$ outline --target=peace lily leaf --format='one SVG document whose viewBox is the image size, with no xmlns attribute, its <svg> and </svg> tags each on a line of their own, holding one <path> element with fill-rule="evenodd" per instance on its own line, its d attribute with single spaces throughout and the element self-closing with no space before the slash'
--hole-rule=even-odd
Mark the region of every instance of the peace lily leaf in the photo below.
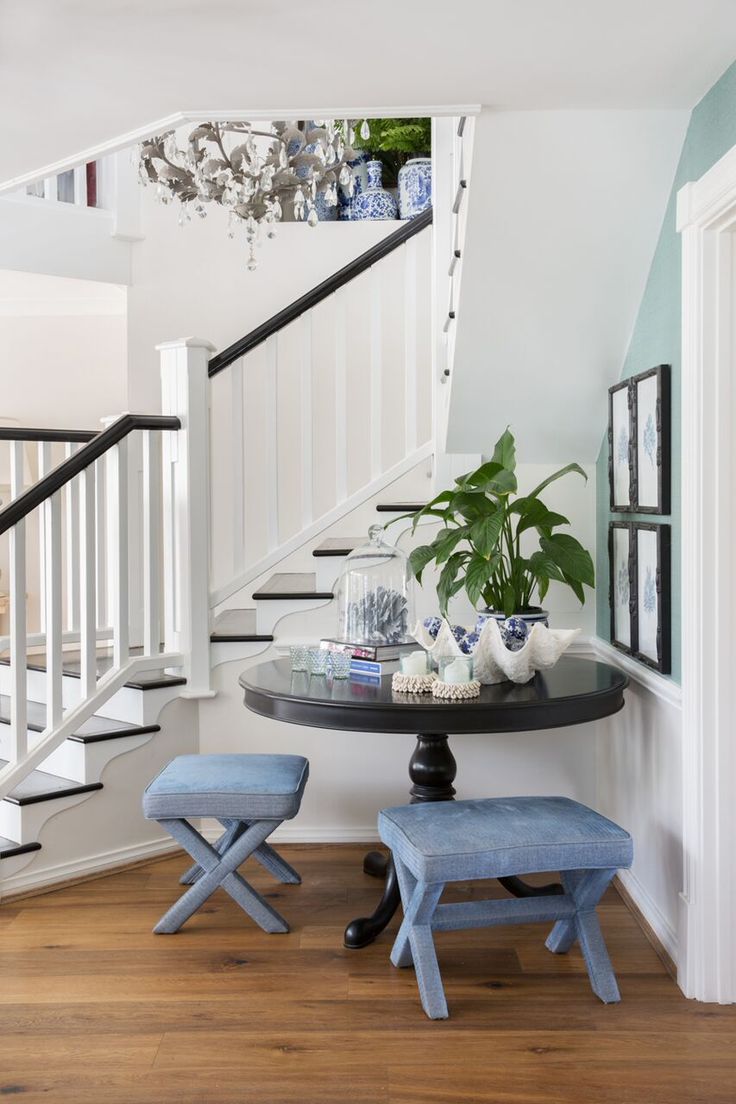
<svg viewBox="0 0 736 1104">
<path fill-rule="evenodd" d="M 525 500 L 528 504 L 522 514 L 517 527 L 517 535 L 531 528 L 543 529 L 548 531 L 547 536 L 552 529 L 561 525 L 570 524 L 568 519 L 564 516 L 549 510 L 539 499 L 532 498 Z"/>
<path fill-rule="evenodd" d="M 472 604 L 476 605 L 482 593 L 484 587 L 495 567 L 494 563 L 482 556 L 473 555 L 467 565 L 465 573 L 465 587 L 469 598 Z"/>
<path fill-rule="evenodd" d="M 465 558 L 462 553 L 455 553 L 449 559 L 444 566 L 440 576 L 437 588 L 437 593 L 439 601 L 440 609 L 444 616 L 447 612 L 447 605 L 452 593 L 452 586 L 455 581 L 456 577 Z"/>
<path fill-rule="evenodd" d="M 450 530 L 447 529 L 440 532 L 431 547 L 438 565 L 446 561 L 459 542 L 467 537 L 470 531 L 469 527 L 466 526 Z"/>
<path fill-rule="evenodd" d="M 552 482 L 570 473 L 574 472 L 580 474 L 587 483 L 588 475 L 578 463 L 572 463 L 554 473 L 541 482 L 529 495 L 530 498 L 536 497 Z"/>
<path fill-rule="evenodd" d="M 478 552 L 484 557 L 489 557 L 499 540 L 503 525 L 505 515 L 503 509 L 496 509 L 492 514 L 475 522 L 470 529 L 470 539 Z"/>
<path fill-rule="evenodd" d="M 453 513 L 458 513 L 465 519 L 471 522 L 478 519 L 487 511 L 488 505 L 486 496 L 480 492 L 461 491 L 454 494 L 449 504 L 449 508 Z"/>
<path fill-rule="evenodd" d="M 412 550 L 409 559 L 409 567 L 415 577 L 421 583 L 422 574 L 427 565 L 435 558 L 435 549 L 430 545 L 422 545 Z"/>
<path fill-rule="evenodd" d="M 594 587 L 594 568 L 590 554 L 584 549 L 576 539 L 567 534 L 554 534 L 549 537 L 541 537 L 540 544 L 542 550 L 548 554 L 561 569 L 567 578 L 584 583 L 590 587 Z"/>
<path fill-rule="evenodd" d="M 492 461 L 498 463 L 503 468 L 513 472 L 516 466 L 515 439 L 507 427 L 503 434 L 496 444 L 492 458 Z"/>
<path fill-rule="evenodd" d="M 503 595 L 503 612 L 507 618 L 513 615 L 517 608 L 517 600 L 514 588 L 509 584 L 504 588 Z"/>
<path fill-rule="evenodd" d="M 473 472 L 466 475 L 455 481 L 470 485 L 476 487 L 480 487 L 484 486 L 498 475 L 503 469 L 503 465 L 494 460 L 483 464 Z"/>
<path fill-rule="evenodd" d="M 553 559 L 541 551 L 535 551 L 529 559 L 529 568 L 537 578 L 544 578 L 561 582 L 565 582 L 565 578 L 562 571 Z"/>
</svg>

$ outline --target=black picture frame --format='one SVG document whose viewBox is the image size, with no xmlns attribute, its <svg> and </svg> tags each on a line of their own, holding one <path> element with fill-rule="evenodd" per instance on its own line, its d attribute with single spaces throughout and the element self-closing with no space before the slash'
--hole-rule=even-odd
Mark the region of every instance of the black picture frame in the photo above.
<svg viewBox="0 0 736 1104">
<path fill-rule="evenodd" d="M 636 577 L 634 567 L 634 527 L 632 522 L 624 521 L 611 521 L 609 525 L 608 542 L 609 564 L 609 588 L 610 634 L 611 644 L 620 651 L 633 656 L 637 645 L 636 628 L 636 596 L 635 589 Z M 620 630 L 616 611 L 620 608 L 616 601 L 616 594 L 621 584 L 616 567 L 616 535 L 619 531 L 628 534 L 628 550 L 626 558 L 626 567 L 628 587 L 627 623 L 628 631 L 628 643 Z"/>
<path fill-rule="evenodd" d="M 633 595 L 635 606 L 631 614 L 635 631 L 633 656 L 640 662 L 663 674 L 671 673 L 671 528 L 669 524 L 642 522 L 632 522 L 632 540 Z M 649 587 L 641 585 L 641 563 L 639 543 L 639 534 L 652 531 L 655 535 L 656 561 L 653 583 L 657 612 L 657 624 L 654 649 L 642 650 L 645 639 L 645 622 L 641 604 L 649 600 Z"/>
<path fill-rule="evenodd" d="M 671 370 L 669 365 L 662 364 L 630 378 L 631 394 L 630 405 L 631 419 L 630 442 L 630 486 L 633 512 L 642 514 L 667 515 L 671 514 Z M 639 396 L 640 384 L 656 377 L 656 400 L 653 432 L 657 435 L 652 445 L 654 450 L 656 467 L 657 504 L 641 502 L 642 491 L 641 467 L 645 461 L 639 445 L 641 414 Z"/>
<path fill-rule="evenodd" d="M 631 412 L 632 392 L 630 379 L 626 379 L 611 387 L 608 392 L 608 462 L 609 490 L 609 507 L 611 513 L 629 512 L 633 511 L 633 498 L 632 494 L 633 478 L 633 461 L 631 447 L 632 416 Z M 628 496 L 626 502 L 616 502 L 616 451 L 621 447 L 620 434 L 616 434 L 616 420 L 615 413 L 616 401 L 620 392 L 625 396 L 627 407 L 627 429 L 628 441 L 626 446 L 628 471 Z"/>
</svg>

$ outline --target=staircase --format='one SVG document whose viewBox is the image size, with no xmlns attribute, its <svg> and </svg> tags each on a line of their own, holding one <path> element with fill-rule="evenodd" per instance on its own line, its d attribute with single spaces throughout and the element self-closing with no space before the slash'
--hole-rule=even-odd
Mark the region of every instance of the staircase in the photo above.
<svg viewBox="0 0 736 1104">
<path fill-rule="evenodd" d="M 117 822 L 135 837 L 129 853 L 138 858 L 168 847 L 140 817 L 141 787 L 174 753 L 197 750 L 198 703 L 212 696 L 211 671 L 220 664 L 285 649 L 296 639 L 334 631 L 334 587 L 344 559 L 364 538 L 371 521 L 416 510 L 453 465 L 443 450 L 443 389 L 452 371 L 451 321 L 457 314 L 462 247 L 462 198 L 467 189 L 470 123 L 446 120 L 434 143 L 439 153 L 433 231 L 432 210 L 407 224 L 219 355 L 207 341 L 189 338 L 161 346 L 162 415 L 122 415 L 99 433 L 1 429 L 10 451 L 10 502 L 0 510 L 0 534 L 7 534 L 11 629 L 0 641 L 0 892 L 11 894 L 125 860 L 114 844 Z M 94 825 L 94 839 L 87 840 L 84 824 Z"/>
</svg>

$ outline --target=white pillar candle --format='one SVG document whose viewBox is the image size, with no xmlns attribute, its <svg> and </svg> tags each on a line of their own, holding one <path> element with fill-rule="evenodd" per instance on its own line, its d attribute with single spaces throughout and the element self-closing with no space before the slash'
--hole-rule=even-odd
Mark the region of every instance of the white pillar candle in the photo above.
<svg viewBox="0 0 736 1104">
<path fill-rule="evenodd" d="M 463 684 L 467 683 L 471 680 L 470 669 L 470 664 L 467 659 L 459 657 L 445 667 L 442 678 L 445 683 L 454 684 Z"/>
<path fill-rule="evenodd" d="M 401 670 L 404 675 L 427 675 L 427 654 L 422 650 L 418 650 L 401 657 Z"/>
</svg>

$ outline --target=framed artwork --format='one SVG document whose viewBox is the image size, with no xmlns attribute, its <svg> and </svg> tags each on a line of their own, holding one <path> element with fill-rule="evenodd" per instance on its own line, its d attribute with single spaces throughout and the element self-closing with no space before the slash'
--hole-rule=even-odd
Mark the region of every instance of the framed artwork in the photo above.
<svg viewBox="0 0 736 1104">
<path fill-rule="evenodd" d="M 636 644 L 633 614 L 635 609 L 633 600 L 634 594 L 632 522 L 610 522 L 609 527 L 609 597 L 611 617 L 611 644 L 623 651 L 633 655 Z"/>
<path fill-rule="evenodd" d="M 631 511 L 633 507 L 632 488 L 631 412 L 630 408 L 631 396 L 631 381 L 628 379 L 609 389 L 609 427 L 608 425 L 610 508 L 611 512 Z"/>
<path fill-rule="evenodd" d="M 633 510 L 638 513 L 669 514 L 671 471 L 670 436 L 671 413 L 670 406 L 670 365 L 661 365 L 631 378 L 629 382 L 632 389 L 631 414 L 631 432 L 632 450 L 631 483 Z"/>
<path fill-rule="evenodd" d="M 635 568 L 634 589 L 635 593 L 634 642 L 633 654 L 635 658 L 662 673 L 669 673 L 671 661 L 671 588 L 670 565 L 670 525 L 635 522 L 633 526 L 633 560 Z"/>
</svg>

